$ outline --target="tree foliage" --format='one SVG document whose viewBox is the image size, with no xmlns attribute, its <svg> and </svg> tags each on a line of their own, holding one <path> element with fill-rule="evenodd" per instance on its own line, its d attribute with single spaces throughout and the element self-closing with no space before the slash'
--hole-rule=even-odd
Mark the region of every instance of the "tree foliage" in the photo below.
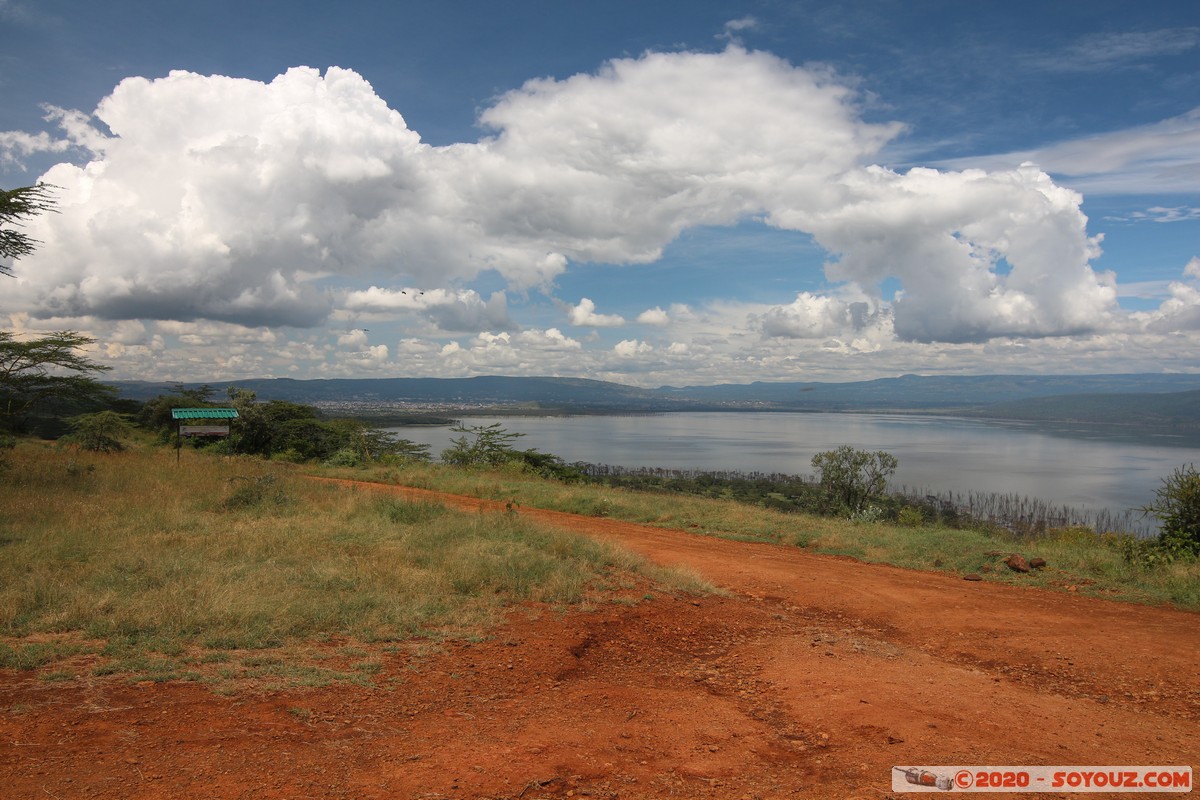
<svg viewBox="0 0 1200 800">
<path fill-rule="evenodd" d="M 1156 491 L 1155 501 L 1142 509 L 1144 513 L 1152 515 L 1159 520 L 1161 527 L 1158 543 L 1172 554 L 1200 555 L 1200 475 L 1192 464 L 1176 468 L 1171 476 L 1163 479 L 1162 484 Z"/>
<path fill-rule="evenodd" d="M 13 229 L 13 225 L 20 226 L 24 220 L 41 213 L 54 210 L 54 202 L 50 192 L 51 187 L 46 184 L 38 184 L 34 186 L 6 190 L 0 189 L 0 275 L 12 276 L 12 268 L 3 264 L 4 260 L 20 258 L 33 252 L 38 242 L 19 230 Z"/>
<path fill-rule="evenodd" d="M 115 396 L 115 390 L 89 377 L 89 373 L 99 373 L 111 369 L 90 359 L 78 351 L 95 342 L 92 338 L 70 331 L 58 331 L 37 339 L 19 340 L 10 332 L 0 331 L 0 427 L 19 431 L 34 415 L 76 412 L 105 403 Z"/>
<path fill-rule="evenodd" d="M 490 425 L 468 426 L 461 423 L 451 428 L 452 432 L 464 434 L 452 441 L 452 446 L 442 451 L 441 458 L 444 463 L 465 467 L 495 466 L 518 459 L 518 452 L 509 444 L 525 434 L 507 431 L 499 422 Z"/>
<path fill-rule="evenodd" d="M 88 375 L 110 369 L 80 354 L 78 350 L 95 342 L 91 338 L 69 331 L 58 331 L 37 339 L 19 340 L 10 332 L 0 330 L 0 429 L 20 430 L 34 414 L 75 412 L 113 399 L 116 393 Z M 12 276 L 12 268 L 4 262 L 29 255 L 39 242 L 13 227 L 38 214 L 54 210 L 54 202 L 49 184 L 38 184 L 34 186 L 0 191 L 0 275 Z"/>
<path fill-rule="evenodd" d="M 862 511 L 870 498 L 885 494 L 888 479 L 893 475 L 898 465 L 898 460 L 892 455 L 883 451 L 869 452 L 844 445 L 835 450 L 818 453 L 812 459 L 812 466 L 820 474 L 820 484 L 831 497 L 839 502 L 851 513 Z"/>
<path fill-rule="evenodd" d="M 212 401 L 213 389 L 206 384 L 198 388 L 188 388 L 181 384 L 175 384 L 172 394 L 160 395 L 142 404 L 135 417 L 136 423 L 143 428 L 160 432 L 165 438 L 174 433 L 176 424 L 171 412 L 177 408 L 205 408 L 215 406 Z"/>
<path fill-rule="evenodd" d="M 255 392 L 235 387 L 229 387 L 227 404 L 213 403 L 211 387 L 187 388 L 178 384 L 172 394 L 159 396 L 146 402 L 138 416 L 139 424 L 159 432 L 165 439 L 175 435 L 177 423 L 171 416 L 172 409 L 213 407 L 217 405 L 231 406 L 238 411 L 238 417 L 231 422 L 231 436 L 217 445 L 227 452 L 297 461 L 330 461 L 335 458 L 338 464 L 350 466 L 382 460 L 429 460 L 428 446 L 397 438 L 387 432 L 350 419 L 323 419 L 319 410 L 312 406 L 281 400 L 259 401 Z M 214 443 L 200 439 L 193 443 L 197 446 L 207 446 Z"/>
<path fill-rule="evenodd" d="M 133 432 L 133 426 L 124 416 L 110 410 L 76 416 L 69 421 L 72 431 L 68 436 L 61 437 L 60 442 L 74 444 L 82 450 L 109 453 L 120 452 L 125 449 L 124 440 Z"/>
</svg>

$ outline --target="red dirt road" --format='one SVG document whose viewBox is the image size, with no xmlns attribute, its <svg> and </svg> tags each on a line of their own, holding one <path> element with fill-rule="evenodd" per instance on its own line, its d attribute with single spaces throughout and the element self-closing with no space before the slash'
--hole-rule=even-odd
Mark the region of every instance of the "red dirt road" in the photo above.
<svg viewBox="0 0 1200 800">
<path fill-rule="evenodd" d="M 1200 615 L 992 584 L 814 555 L 792 548 L 729 541 L 608 520 L 523 508 L 521 515 L 618 543 L 659 563 L 685 565 L 729 591 L 728 597 L 687 598 L 656 594 L 652 599 L 560 615 L 543 609 L 521 608 L 484 643 L 449 643 L 436 652 L 384 654 L 376 688 L 346 686 L 221 697 L 194 683 L 129 685 L 116 678 L 50 684 L 27 673 L 0 671 L 0 798 L 565 798 L 888 798 L 893 765 L 1200 765 Z M 371 487 L 488 511 L 502 504 L 395 487 Z"/>
</svg>

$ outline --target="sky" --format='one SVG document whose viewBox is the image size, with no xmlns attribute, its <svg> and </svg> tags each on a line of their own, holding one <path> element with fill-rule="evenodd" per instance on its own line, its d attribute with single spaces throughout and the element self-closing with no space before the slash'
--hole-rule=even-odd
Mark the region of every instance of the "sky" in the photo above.
<svg viewBox="0 0 1200 800">
<path fill-rule="evenodd" d="M 1200 372 L 1200 6 L 1173 0 L 802 1 L 408 2 L 0 0 L 0 188 L 52 183 L 58 209 L 25 225 L 41 245 L 0 278 L 0 328 L 30 337 L 68 328 L 95 338 L 91 355 L 120 380 L 208 381 L 262 378 L 537 376 L 587 377 L 649 387 L 768 381 L 852 381 L 911 374 Z"/>
</svg>

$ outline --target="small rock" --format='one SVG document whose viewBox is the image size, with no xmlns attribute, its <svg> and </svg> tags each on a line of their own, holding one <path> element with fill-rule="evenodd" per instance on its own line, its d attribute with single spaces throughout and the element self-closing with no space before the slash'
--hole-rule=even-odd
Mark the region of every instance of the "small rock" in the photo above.
<svg viewBox="0 0 1200 800">
<path fill-rule="evenodd" d="M 1036 569 L 1044 568 L 1046 565 L 1045 559 L 1038 557 L 1030 559 L 1029 564 L 1030 567 Z"/>
<path fill-rule="evenodd" d="M 1021 573 L 1028 573 L 1030 570 L 1029 562 L 1023 557 L 1018 554 L 1012 554 L 1003 562 L 1013 571 Z"/>
<path fill-rule="evenodd" d="M 965 574 L 963 579 L 969 581 L 981 581 L 983 580 L 981 576 L 975 573 L 970 573 L 966 575 Z"/>
</svg>

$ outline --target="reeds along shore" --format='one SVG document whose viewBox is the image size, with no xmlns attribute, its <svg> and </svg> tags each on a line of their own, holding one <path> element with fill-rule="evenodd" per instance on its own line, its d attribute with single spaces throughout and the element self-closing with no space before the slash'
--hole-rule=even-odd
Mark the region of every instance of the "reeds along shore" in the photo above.
<svg viewBox="0 0 1200 800">
<path fill-rule="evenodd" d="M 1076 508 L 1016 494 L 981 491 L 945 492 L 901 486 L 883 498 L 885 516 L 895 517 L 903 506 L 916 507 L 926 522 L 968 527 L 974 525 L 999 528 L 1021 537 L 1036 537 L 1061 528 L 1089 528 L 1099 534 L 1112 533 L 1146 538 L 1158 534 L 1158 524 L 1154 518 L 1135 509 L 1117 510 Z M 819 484 L 813 477 L 780 473 L 686 470 L 651 467 L 624 467 L 602 464 L 579 463 L 572 466 L 590 480 L 637 489 L 663 490 L 714 497 L 727 496 L 742 500 L 757 500 L 785 511 L 789 503 L 797 510 L 822 513 Z"/>
</svg>

